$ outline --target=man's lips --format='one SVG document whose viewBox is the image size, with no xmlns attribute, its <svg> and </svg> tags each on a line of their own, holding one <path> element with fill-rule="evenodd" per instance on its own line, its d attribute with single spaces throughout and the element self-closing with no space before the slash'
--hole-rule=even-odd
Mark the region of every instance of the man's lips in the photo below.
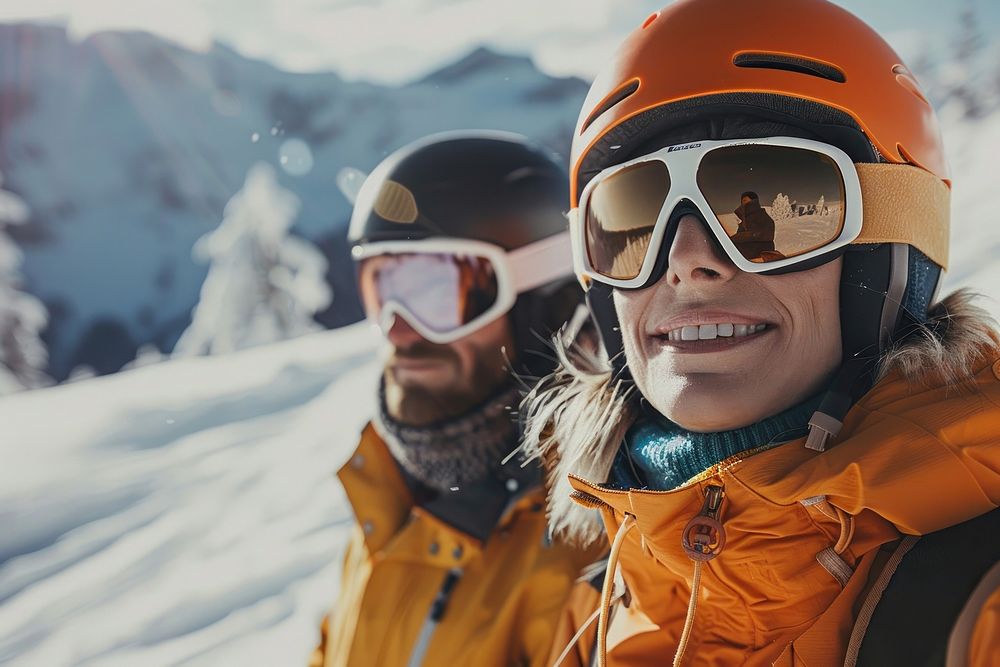
<svg viewBox="0 0 1000 667">
<path fill-rule="evenodd" d="M 416 369 L 436 367 L 443 364 L 445 360 L 439 357 L 397 357 L 392 358 L 390 364 L 394 367 L 404 369 Z"/>
<path fill-rule="evenodd" d="M 403 371 L 417 371 L 437 369 L 444 367 L 449 363 L 450 357 L 441 354 L 409 353 L 402 353 L 398 352 L 390 356 L 387 364 L 389 367 Z"/>
</svg>

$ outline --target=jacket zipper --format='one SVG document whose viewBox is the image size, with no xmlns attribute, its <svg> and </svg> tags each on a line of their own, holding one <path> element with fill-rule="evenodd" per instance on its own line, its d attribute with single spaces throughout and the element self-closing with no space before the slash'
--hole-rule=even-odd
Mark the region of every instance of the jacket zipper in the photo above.
<svg viewBox="0 0 1000 667">
<path fill-rule="evenodd" d="M 454 568 L 448 571 L 441 587 L 431 605 L 427 616 L 419 632 L 410 657 L 407 663 L 407 667 L 421 667 L 425 658 L 432 638 L 437 627 L 445 614 L 452 593 L 462 574 L 462 569 Z"/>
<path fill-rule="evenodd" d="M 682 547 L 695 564 L 688 610 L 683 631 L 673 662 L 674 667 L 680 666 L 686 651 L 694 623 L 700 586 L 701 570 L 704 563 L 715 558 L 725 546 L 726 536 L 721 517 L 725 496 L 724 485 L 712 484 L 705 487 L 705 498 L 701 511 L 687 523 L 682 534 Z M 635 525 L 635 518 L 627 513 L 615 539 L 602 593 L 601 618 L 598 629 L 597 645 L 597 664 L 602 667 L 606 664 L 606 643 L 609 579 L 614 577 L 614 569 L 619 543 L 627 531 Z M 595 509 L 615 511 L 609 504 L 593 495 L 579 491 L 573 491 L 572 496 L 577 503 Z"/>
<path fill-rule="evenodd" d="M 695 564 L 691 584 L 691 593 L 685 622 L 673 662 L 673 667 L 681 667 L 693 630 L 699 597 L 702 569 L 707 561 L 714 559 L 724 548 L 726 540 L 725 530 L 721 522 L 721 512 L 725 494 L 723 485 L 708 485 L 705 489 L 705 500 L 701 511 L 687 523 L 682 534 L 682 547 Z"/>
<path fill-rule="evenodd" d="M 725 546 L 726 538 L 725 530 L 720 520 L 721 509 L 725 494 L 723 485 L 708 485 L 705 490 L 705 500 L 701 511 L 687 523 L 682 534 L 682 546 L 689 557 L 695 561 L 709 561 L 716 557 Z"/>
</svg>

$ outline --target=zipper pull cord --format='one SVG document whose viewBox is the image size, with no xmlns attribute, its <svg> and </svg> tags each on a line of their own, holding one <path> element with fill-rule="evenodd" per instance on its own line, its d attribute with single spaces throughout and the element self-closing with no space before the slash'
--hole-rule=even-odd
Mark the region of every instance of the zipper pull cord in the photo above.
<svg viewBox="0 0 1000 667">
<path fill-rule="evenodd" d="M 586 632 L 598 618 L 601 611 L 601 606 L 598 606 L 577 631 L 571 639 L 566 645 L 551 667 L 560 667 Z M 620 597 L 611 601 L 613 605 Z"/>
<path fill-rule="evenodd" d="M 725 546 L 726 540 L 725 531 L 720 520 L 722 505 L 725 496 L 723 486 L 711 485 L 705 489 L 705 501 L 701 512 L 689 521 L 682 534 L 682 545 L 686 553 L 694 562 L 694 571 L 691 586 L 691 593 L 684 627 L 673 662 L 673 667 L 679 667 L 686 651 L 694 625 L 700 588 L 702 568 L 704 563 L 715 558 Z"/>
<path fill-rule="evenodd" d="M 607 667 L 607 636 L 612 594 L 615 576 L 617 571 L 619 555 L 626 535 L 636 524 L 635 516 L 625 513 L 625 518 L 618 531 L 612 544 L 602 589 L 600 613 L 598 620 L 598 667 Z"/>
</svg>

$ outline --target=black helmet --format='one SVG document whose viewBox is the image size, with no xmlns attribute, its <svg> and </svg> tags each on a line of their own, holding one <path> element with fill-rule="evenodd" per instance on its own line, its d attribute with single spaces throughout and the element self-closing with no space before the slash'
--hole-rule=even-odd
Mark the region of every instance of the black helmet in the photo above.
<svg viewBox="0 0 1000 667">
<path fill-rule="evenodd" d="M 500 131 L 460 131 L 431 135 L 401 148 L 384 159 L 364 181 L 358 192 L 347 238 L 356 255 L 368 245 L 390 241 L 413 241 L 457 239 L 484 242 L 509 252 L 567 232 L 567 223 L 564 212 L 568 198 L 568 177 L 557 156 L 522 136 Z M 546 346 L 551 335 L 570 317 L 583 296 L 575 283 L 567 250 L 565 271 L 557 271 L 558 278 L 518 295 L 511 312 L 517 353 L 516 370 L 523 375 L 536 376 L 547 373 L 553 367 Z"/>
</svg>

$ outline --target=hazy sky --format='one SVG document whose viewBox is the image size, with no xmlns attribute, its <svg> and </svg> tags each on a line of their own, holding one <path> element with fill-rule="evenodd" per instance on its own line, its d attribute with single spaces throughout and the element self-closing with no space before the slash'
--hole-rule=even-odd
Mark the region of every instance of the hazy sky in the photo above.
<svg viewBox="0 0 1000 667">
<path fill-rule="evenodd" d="M 624 36 L 663 4 L 664 0 L 394 0 L 86 0 L 3 0 L 0 4 L 0 22 L 41 19 L 63 23 L 78 38 L 103 29 L 141 29 L 153 32 L 196 49 L 206 49 L 214 38 L 245 54 L 266 59 L 283 68 L 302 71 L 334 69 L 346 78 L 393 82 L 409 80 L 453 59 L 481 43 L 506 51 L 530 53 L 541 68 L 553 75 L 577 75 L 589 79 Z M 948 4 L 935 0 L 839 0 L 841 4 L 880 30 L 906 59 L 928 44 L 940 49 L 954 33 L 959 7 L 970 4 L 976 9 L 984 37 L 996 44 L 1000 33 L 1000 3 L 995 0 L 962 0 Z"/>
</svg>

